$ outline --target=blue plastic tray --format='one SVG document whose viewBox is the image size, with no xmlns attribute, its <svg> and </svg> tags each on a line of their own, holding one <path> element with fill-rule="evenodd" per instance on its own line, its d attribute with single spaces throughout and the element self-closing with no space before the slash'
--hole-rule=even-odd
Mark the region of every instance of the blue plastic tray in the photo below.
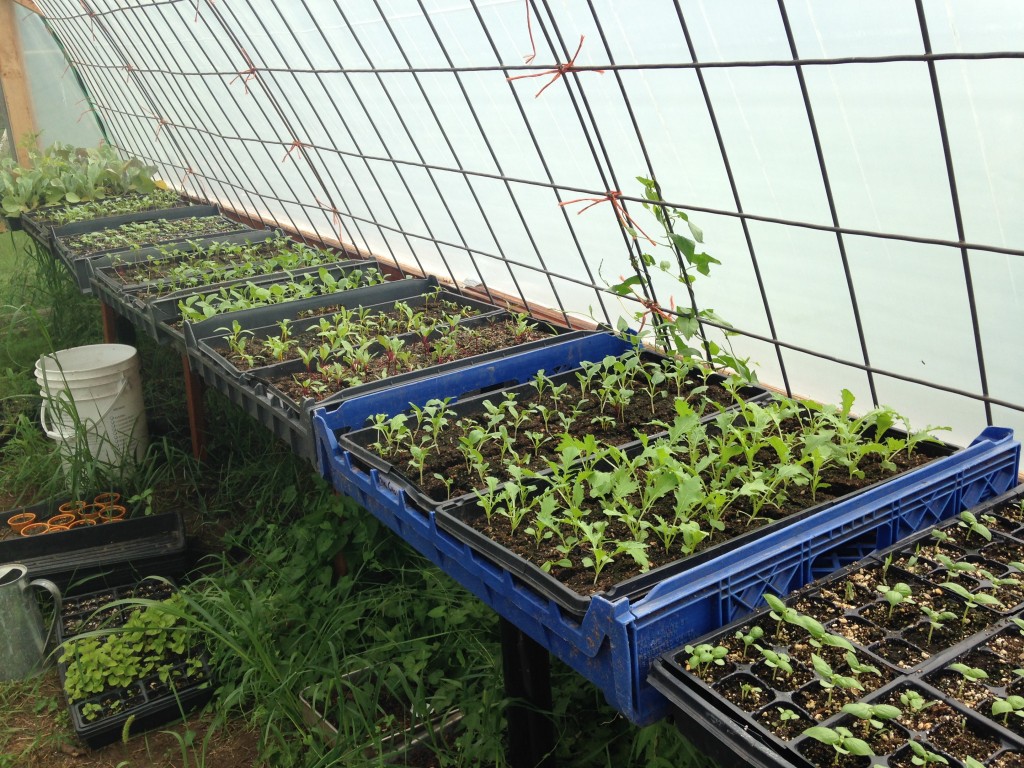
<svg viewBox="0 0 1024 768">
<path fill-rule="evenodd" d="M 988 427 L 969 447 L 874 488 L 661 582 L 639 600 L 592 598 L 589 610 L 578 620 L 571 618 L 552 600 L 548 600 L 438 527 L 433 512 L 426 515 L 406 504 L 402 492 L 394 493 L 381 483 L 377 471 L 359 472 L 339 450 L 332 430 L 342 423 L 334 414 L 317 411 L 314 416 L 320 465 L 336 489 L 357 501 L 438 566 L 500 614 L 601 689 L 610 704 L 636 724 L 649 724 L 668 714 L 668 701 L 646 681 L 652 663 L 662 654 L 756 609 L 766 590 L 785 595 L 813 580 L 817 575 L 888 546 L 908 530 L 917 530 L 1015 486 L 1021 448 L 1010 429 Z M 446 395 L 438 382 L 431 382 L 431 393 L 420 393 L 421 401 Z M 349 425 L 361 423 L 368 411 L 349 411 Z M 390 405 L 395 413 L 407 407 L 406 392 Z"/>
</svg>

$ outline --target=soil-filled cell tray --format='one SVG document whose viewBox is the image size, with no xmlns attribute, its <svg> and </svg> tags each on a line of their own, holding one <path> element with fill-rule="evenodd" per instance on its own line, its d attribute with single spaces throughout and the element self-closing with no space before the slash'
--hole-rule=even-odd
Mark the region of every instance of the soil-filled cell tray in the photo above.
<svg viewBox="0 0 1024 768">
<path fill-rule="evenodd" d="M 785 598 L 770 596 L 764 609 L 662 657 L 652 668 L 650 682 L 669 699 L 684 732 L 692 718 L 712 722 L 715 728 L 697 734 L 707 751 L 726 764 L 739 758 L 754 766 L 923 765 L 936 754 L 962 765 L 968 756 L 982 765 L 1016 765 L 1017 753 L 1024 754 L 1024 731 L 1014 707 L 1024 701 L 1013 697 L 1024 691 L 1024 674 L 1015 671 L 1024 661 L 1024 622 L 1014 621 L 954 586 L 947 576 L 977 562 L 974 554 L 962 549 L 945 562 L 947 570 L 920 578 L 897 565 L 915 566 L 925 560 L 917 543 L 937 541 L 962 521 L 959 517 L 941 527 L 937 539 L 929 532 L 846 568 Z M 842 762 L 844 746 L 864 760 Z M 971 520 L 989 514 L 987 509 L 972 511 Z"/>
<path fill-rule="evenodd" d="M 161 602 L 175 599 L 176 587 L 167 581 L 148 579 L 137 584 L 103 589 L 66 602 L 62 608 L 58 635 L 60 642 L 58 672 L 69 706 L 71 722 L 77 736 L 91 748 L 101 747 L 129 734 L 139 733 L 178 719 L 210 699 L 214 688 L 206 650 L 188 645 L 191 634 L 178 624 L 165 621 L 180 607 L 154 613 Z M 118 658 L 117 683 L 110 678 L 110 658 Z M 142 603 L 128 604 L 124 600 L 138 600 Z"/>
<path fill-rule="evenodd" d="M 625 449 L 587 449 L 551 460 L 551 471 L 531 477 L 514 477 L 510 485 L 498 487 L 488 474 L 488 485 L 473 496 L 438 510 L 438 524 L 502 567 L 510 570 L 574 614 L 583 613 L 595 593 L 611 599 L 644 594 L 659 582 L 764 537 L 810 519 L 856 508 L 859 495 L 948 461 L 953 447 L 935 443 L 923 444 L 898 471 L 877 472 L 850 484 L 845 467 L 833 474 L 814 496 L 796 491 L 772 497 L 774 502 L 759 493 L 769 487 L 767 467 L 740 475 L 747 468 L 743 434 L 733 442 L 731 435 L 765 419 L 787 423 L 795 417 L 777 401 L 737 401 L 738 411 L 715 414 L 708 423 L 689 412 L 667 424 L 668 431 Z M 504 464 L 515 476 L 522 461 Z M 807 439 L 818 439 L 819 430 L 810 430 Z M 793 444 L 793 457 L 804 451 Z M 623 510 L 617 516 L 607 514 L 607 510 Z M 568 515 L 555 512 L 568 507 Z"/>
<path fill-rule="evenodd" d="M 88 261 L 93 290 L 100 295 L 143 294 L 142 298 L 171 293 L 179 287 L 175 280 L 181 283 L 180 288 L 192 288 L 217 282 L 230 282 L 234 276 L 206 278 L 218 267 L 225 273 L 234 265 L 232 257 L 237 257 L 236 251 L 249 251 L 263 244 L 283 242 L 283 235 L 277 230 L 247 229 L 234 233 L 98 256 Z M 218 255 L 209 259 L 202 258 L 212 248 Z M 237 276 L 241 279 L 254 275 L 246 274 Z"/>
<path fill-rule="evenodd" d="M 382 414 L 372 420 L 373 424 L 339 438 L 340 445 L 352 454 L 353 463 L 363 471 L 378 470 L 378 477 L 396 492 L 403 491 L 410 502 L 426 510 L 455 507 L 469 501 L 488 486 L 491 476 L 501 483 L 512 479 L 501 462 L 502 455 L 516 454 L 516 466 L 542 476 L 550 473 L 548 461 L 558 461 L 562 437 L 573 432 L 569 420 L 570 412 L 577 412 L 573 422 L 581 439 L 593 434 L 599 444 L 630 450 L 639 445 L 638 432 L 647 438 L 665 434 L 666 421 L 675 415 L 675 399 L 685 399 L 701 418 L 713 419 L 720 411 L 735 407 L 737 400 L 765 400 L 771 395 L 765 390 L 755 386 L 734 387 L 722 376 L 676 364 L 672 359 L 638 347 L 617 356 L 609 356 L 586 367 L 551 375 L 541 370 L 530 382 L 449 404 L 435 403 L 396 415 Z M 580 380 L 586 370 L 596 370 L 595 376 L 635 361 L 661 378 L 662 371 L 678 374 L 676 383 L 655 388 L 630 410 L 638 418 L 619 418 L 613 406 L 593 394 L 581 398 Z M 506 417 L 509 423 L 508 440 L 488 439 L 488 429 Z M 431 446 L 429 451 L 418 450 L 423 443 Z"/>
<path fill-rule="evenodd" d="M 434 280 L 402 280 L 370 286 L 337 294 L 333 302 L 321 297 L 274 308 L 262 308 L 261 317 L 240 318 L 233 316 L 230 328 L 214 321 L 187 325 L 186 344 L 192 358 L 201 363 L 210 360 L 228 375 L 257 374 L 266 368 L 288 361 L 302 359 L 302 355 L 325 344 L 336 347 L 379 336 L 405 335 L 416 329 L 427 332 L 456 324 L 467 318 L 499 312 L 498 307 L 441 289 Z"/>
<path fill-rule="evenodd" d="M 192 206 L 192 202 L 169 190 L 148 194 L 131 193 L 118 196 L 108 196 L 101 200 L 64 205 L 48 206 L 25 213 L 21 218 L 24 226 L 24 231 L 45 247 L 51 247 L 53 229 L 76 223 L 94 223 L 128 214 L 148 213 Z M 107 212 L 114 208 L 120 209 L 121 213 Z"/>
</svg>

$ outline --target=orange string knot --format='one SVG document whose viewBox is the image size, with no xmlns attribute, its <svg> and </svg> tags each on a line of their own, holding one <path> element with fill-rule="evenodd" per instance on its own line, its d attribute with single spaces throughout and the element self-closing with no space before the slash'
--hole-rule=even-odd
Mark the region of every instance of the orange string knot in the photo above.
<svg viewBox="0 0 1024 768">
<path fill-rule="evenodd" d="M 621 226 L 633 229 L 641 235 L 653 246 L 657 246 L 656 242 L 642 230 L 625 209 L 620 200 L 622 192 L 617 190 L 611 190 L 601 197 L 581 198 L 568 201 L 560 202 L 558 206 L 562 207 L 582 202 L 590 203 L 576 212 L 580 214 L 601 202 L 610 202 Z"/>
<path fill-rule="evenodd" d="M 581 50 L 585 37 L 581 34 L 579 45 L 576 51 L 568 62 L 562 64 L 558 64 L 554 69 L 547 70 L 540 72 L 508 77 L 507 80 L 511 81 L 520 79 L 547 76 L 552 75 L 551 80 L 547 83 L 535 94 L 535 98 L 539 97 L 543 92 L 560 78 L 573 71 L 589 71 L 603 74 L 605 70 L 597 69 L 580 70 L 575 66 L 575 61 Z M 529 58 L 532 62 L 533 55 Z"/>
</svg>

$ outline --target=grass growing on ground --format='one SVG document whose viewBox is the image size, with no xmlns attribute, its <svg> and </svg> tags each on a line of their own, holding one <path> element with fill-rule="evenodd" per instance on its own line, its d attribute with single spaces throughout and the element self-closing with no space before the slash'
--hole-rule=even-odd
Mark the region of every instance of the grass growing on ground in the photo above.
<svg viewBox="0 0 1024 768">
<path fill-rule="evenodd" d="M 111 768 L 230 766 L 316 767 L 379 765 L 374 693 L 357 695 L 339 718 L 339 740 L 333 747 L 305 720 L 299 696 L 303 690 L 328 691 L 346 672 L 369 666 L 421 707 L 460 706 L 464 714 L 459 736 L 437 755 L 438 766 L 504 765 L 504 695 L 495 615 L 351 502 L 333 493 L 308 466 L 215 392 L 207 393 L 210 459 L 199 465 L 191 459 L 179 355 L 139 338 L 145 395 L 153 443 L 140 469 L 125 479 L 129 493 L 145 495 L 156 512 L 178 508 L 185 514 L 193 544 L 206 556 L 184 590 L 183 620 L 211 652 L 219 688 L 207 709 L 182 723 L 89 752 L 76 744 L 54 671 L 28 681 L 0 683 L 5 725 L 0 730 L 0 766 Z M 55 445 L 43 436 L 38 425 L 38 395 L 31 370 L 40 353 L 100 340 L 97 302 L 79 295 L 60 265 L 28 247 L 26 238 L 0 234 L 0 304 L 6 332 L 0 345 L 0 481 L 6 508 L 59 492 L 64 482 Z M 700 766 L 708 764 L 667 724 L 637 730 L 602 703 L 601 693 L 557 662 L 553 669 L 558 764 L 572 768 Z M 99 487 L 109 480 L 91 464 L 78 482 Z"/>
</svg>

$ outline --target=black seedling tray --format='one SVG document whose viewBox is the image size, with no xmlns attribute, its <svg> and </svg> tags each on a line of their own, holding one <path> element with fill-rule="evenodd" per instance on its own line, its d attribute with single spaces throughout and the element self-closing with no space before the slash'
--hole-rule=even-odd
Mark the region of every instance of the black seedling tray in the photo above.
<svg viewBox="0 0 1024 768">
<path fill-rule="evenodd" d="M 113 309 L 142 329 L 152 338 L 160 343 L 169 343 L 184 351 L 185 339 L 178 303 L 195 294 L 216 293 L 222 286 L 218 284 L 177 292 L 146 301 L 129 294 L 123 294 L 110 298 Z M 290 282 L 295 276 L 318 275 L 322 268 L 336 280 L 357 269 L 364 270 L 378 266 L 376 261 L 351 260 L 326 267 L 311 268 L 289 272 L 278 272 L 246 280 L 241 283 L 265 287 Z M 226 312 L 218 315 L 214 319 L 229 326 L 235 313 Z M 280 307 L 292 302 L 283 302 L 272 306 Z"/>
<path fill-rule="evenodd" d="M 478 519 L 484 514 L 475 496 L 471 495 L 437 509 L 436 520 L 438 527 L 467 544 L 493 563 L 508 571 L 574 616 L 581 618 L 589 608 L 593 595 L 583 595 L 567 586 L 532 562 L 506 548 L 475 528 L 467 520 Z M 909 473 L 923 469 L 919 467 L 892 476 L 839 497 L 810 506 L 801 511 L 726 540 L 691 555 L 629 578 L 595 594 L 609 600 L 628 598 L 634 602 L 663 581 L 714 559 L 728 557 L 730 552 L 840 505 Z M 917 449 L 936 458 L 951 455 L 957 448 L 946 444 L 925 444 Z M 624 450 L 631 452 L 641 450 L 643 446 L 637 441 Z M 714 414 L 704 421 L 713 421 Z M 893 435 L 904 436 L 894 431 Z"/>
<path fill-rule="evenodd" d="M 801 752 L 812 740 L 800 734 L 787 741 L 760 724 L 760 717 L 771 717 L 780 708 L 790 708 L 810 724 L 817 724 L 802 707 L 799 692 L 816 689 L 813 674 L 789 693 L 767 677 L 755 650 L 741 660 L 734 660 L 735 650 L 743 647 L 737 638 L 754 626 L 762 626 L 766 633 L 758 644 L 787 653 L 804 634 L 794 630 L 794 640 L 780 643 L 767 633 L 777 624 L 766 607 L 691 643 L 727 646 L 731 651 L 721 676 L 711 685 L 686 669 L 687 651 L 676 648 L 653 664 L 648 681 L 667 698 L 676 714 L 676 725 L 697 742 L 701 749 L 726 766 L 739 759 L 756 768 L 785 768 L 810 765 Z M 853 564 L 784 598 L 787 607 L 802 606 L 822 621 L 826 630 L 843 634 L 844 628 L 858 623 L 869 645 L 849 636 L 859 660 L 889 671 L 893 679 L 861 699 L 870 703 L 886 702 L 907 687 L 914 687 L 928 699 L 944 701 L 975 731 L 991 736 L 1000 746 L 990 759 L 1008 749 L 1024 749 L 1024 732 L 1014 733 L 988 717 L 980 717 L 971 708 L 935 687 L 933 682 L 950 664 L 968 657 L 973 649 L 985 646 L 995 638 L 1020 630 L 1008 620 L 984 608 L 977 609 L 985 624 L 972 634 L 938 641 L 933 651 L 913 645 L 905 636 L 898 642 L 923 654 L 915 663 L 898 666 L 879 655 L 899 651 L 894 639 L 896 634 L 912 633 L 927 623 L 922 613 L 900 633 L 875 624 L 868 611 L 874 606 L 885 612 L 889 604 L 874 590 L 874 584 L 903 582 L 916 586 L 915 594 L 942 594 L 946 601 L 963 603 L 956 595 L 898 568 L 887 554 L 912 552 L 916 545 L 907 541 Z M 749 713 L 724 697 L 719 689 L 741 681 L 758 686 L 772 698 Z M 849 717 L 838 711 L 820 722 L 827 727 L 849 724 Z M 848 577 L 866 569 L 870 578 L 855 583 Z M 920 741 L 928 741 L 928 734 L 913 730 L 909 735 Z M 1005 686 L 990 687 L 992 695 L 1005 694 Z M 959 618 L 945 622 L 957 629 Z M 886 765 L 886 755 L 872 761 Z M 929 538 L 930 530 L 912 539 Z M 852 595 L 847 585 L 857 584 Z"/>
<path fill-rule="evenodd" d="M 28 212 L 22 216 L 25 232 L 42 245 L 48 248 L 52 245 L 54 226 L 42 221 L 37 221 L 37 213 L 44 212 L 61 211 L 91 204 L 91 201 L 72 204 L 48 206 Z M 185 198 L 181 198 L 181 204 L 171 208 L 157 209 L 151 210 L 164 212 L 190 206 L 194 204 Z M 104 200 L 147 196 L 137 193 L 129 193 L 121 196 L 108 196 Z M 117 217 L 103 216 L 74 223 L 76 224 L 90 223 Z M 139 213 L 147 213 L 152 211 L 136 212 Z"/>
<path fill-rule="evenodd" d="M 83 293 L 91 293 L 89 261 L 102 255 L 127 250 L 120 246 L 84 255 L 79 255 L 64 244 L 62 238 L 102 230 L 115 228 L 129 223 L 161 219 L 168 220 L 179 220 L 189 218 L 203 218 L 220 215 L 218 206 L 190 206 L 182 208 L 163 211 L 152 211 L 94 220 L 90 222 L 80 222 L 55 229 L 51 249 L 56 256 L 67 268 Z M 167 245 L 187 241 L 189 236 L 162 240 L 159 244 Z M 216 234 L 222 235 L 250 229 L 238 223 L 234 229 Z"/>
<path fill-rule="evenodd" d="M 312 410 L 321 406 L 342 401 L 401 383 L 461 368 L 516 353 L 558 343 L 576 335 L 583 335 L 589 332 L 568 332 L 564 329 L 551 328 L 556 331 L 551 337 L 515 347 L 497 351 L 345 389 L 320 401 L 310 397 L 299 403 L 288 397 L 258 377 L 248 374 L 237 376 L 227 374 L 221 366 L 213 363 L 211 356 L 200 354 L 198 371 L 205 380 L 288 445 L 299 456 L 316 464 L 315 439 L 312 423 Z M 300 360 L 260 370 L 262 374 L 272 371 L 291 370 L 300 371 L 305 369 Z M 469 321 L 483 321 L 495 315 L 472 317 Z M 226 315 L 225 325 L 230 323 L 234 315 Z"/>
<path fill-rule="evenodd" d="M 195 658 L 200 660 L 201 666 L 194 683 L 173 691 L 161 685 L 158 674 L 154 674 L 123 688 L 112 689 L 69 705 L 71 722 L 77 736 L 93 750 L 123 738 L 126 728 L 130 734 L 137 734 L 178 719 L 188 712 L 206 703 L 212 696 L 213 686 L 208 653 L 205 649 L 193 649 Z M 65 625 L 99 616 L 104 629 L 122 626 L 131 612 L 118 607 L 97 613 L 97 605 L 134 597 L 149 597 L 137 594 L 139 587 L 121 586 L 90 593 L 65 603 L 58 626 L 58 643 L 75 635 L 65 632 Z M 81 710 L 89 703 L 101 704 L 115 698 L 123 703 L 120 711 L 94 721 L 87 720 Z M 150 599 L 164 599 L 175 591 L 172 583 L 169 594 L 162 583 L 156 582 L 151 586 L 159 592 Z M 63 691 L 69 664 L 58 661 L 58 671 Z M 186 666 L 184 661 L 175 668 L 185 674 Z"/>
<path fill-rule="evenodd" d="M 377 441 L 377 430 L 373 427 L 366 427 L 338 437 L 339 446 L 350 453 L 354 466 L 368 472 L 372 469 L 377 470 L 379 480 L 396 494 L 400 490 L 414 506 L 425 512 L 440 509 L 456 509 L 476 499 L 476 493 L 472 492 L 442 500 L 435 499 L 423 492 L 412 478 L 402 470 L 376 454 L 368 447 Z M 528 396 L 537 392 L 531 383 L 527 383 L 491 392 L 463 400 L 447 407 L 455 413 L 457 419 L 476 416 L 484 412 L 486 402 L 500 402 L 509 393 Z M 772 397 L 767 390 L 754 386 L 740 388 L 738 395 L 746 401 L 761 401 Z M 582 369 L 578 368 L 548 377 L 553 385 L 577 382 L 577 373 Z M 645 363 L 667 362 L 670 357 L 644 349 L 641 354 L 641 360 Z M 726 380 L 724 376 L 710 373 L 705 382 L 709 384 L 720 384 Z M 617 446 L 623 450 L 630 450 L 639 445 L 639 440 L 632 440 Z M 702 419 L 709 422 L 717 416 L 718 411 L 713 409 Z M 665 434 L 664 430 L 650 434 L 652 439 Z M 538 470 L 538 475 L 549 475 L 551 470 Z M 694 377 L 701 378 L 704 374 L 694 369 Z"/>
<path fill-rule="evenodd" d="M 255 376 L 279 363 L 257 366 L 243 370 L 236 367 L 226 356 L 230 350 L 225 333 L 229 330 L 215 319 L 195 325 L 185 324 L 186 346 L 192 359 L 197 365 L 197 370 L 210 364 L 220 367 L 226 375 L 237 377 L 246 375 Z M 360 307 L 383 313 L 391 310 L 400 301 L 413 308 L 421 306 L 429 299 L 421 292 L 413 293 L 408 297 L 392 300 L 386 298 L 380 301 L 375 300 L 380 296 L 399 292 L 394 290 L 410 280 L 369 286 L 335 294 L 339 299 L 323 306 Z M 496 306 L 465 297 L 457 293 L 441 291 L 429 297 L 436 298 L 479 310 L 477 317 L 502 311 Z M 288 312 L 279 312 L 277 320 L 287 318 L 296 322 L 300 331 L 305 331 L 308 326 L 315 326 L 322 315 L 304 316 L 308 309 L 298 309 L 291 303 L 277 307 Z M 232 314 L 232 327 L 237 322 L 250 338 L 260 340 L 280 334 L 280 328 L 275 322 L 253 327 L 244 325 Z M 274 307 L 261 307 L 257 309 L 270 309 Z"/>
<path fill-rule="evenodd" d="M 116 271 L 118 267 L 158 260 L 167 262 L 183 260 L 188 255 L 220 243 L 229 244 L 248 245 L 283 237 L 281 230 L 266 230 L 248 229 L 232 234 L 182 241 L 170 245 L 154 246 L 131 251 L 114 252 L 89 260 L 90 277 L 94 292 L 99 293 L 100 287 L 104 296 L 118 296 L 152 289 L 168 283 L 168 279 L 160 279 L 139 283 L 126 283 L 118 277 Z"/>
<path fill-rule="evenodd" d="M 548 338 L 538 340 L 428 367 L 349 387 L 320 400 L 308 397 L 300 404 L 271 384 L 270 379 L 306 371 L 305 364 L 299 359 L 264 367 L 252 376 L 243 375 L 243 381 L 251 381 L 256 389 L 262 388 L 278 407 L 293 410 L 300 408 L 325 406 L 355 397 L 420 379 L 479 364 L 491 359 L 497 359 L 538 348 L 562 341 L 574 334 L 583 333 L 542 321 L 531 320 L 530 325 L 551 334 Z M 503 311 L 469 318 L 458 324 L 464 328 L 500 322 L 513 315 Z M 419 340 L 414 334 L 405 334 L 395 337 L 409 340 Z M 434 339 L 442 335 L 443 331 L 435 331 L 429 338 Z"/>
<path fill-rule="evenodd" d="M 0 540 L 0 562 L 19 562 L 27 567 L 31 578 L 47 578 L 54 582 L 65 592 L 94 588 L 99 584 L 118 584 L 133 578 L 139 573 L 166 576 L 178 576 L 188 568 L 187 541 L 181 512 L 176 511 L 140 517 L 129 517 L 121 521 L 31 537 L 16 537 Z M 34 512 L 41 521 L 57 513 L 57 506 L 70 499 L 62 498 L 0 513 L 0 525 L 6 526 L 9 517 L 22 512 Z"/>
</svg>

